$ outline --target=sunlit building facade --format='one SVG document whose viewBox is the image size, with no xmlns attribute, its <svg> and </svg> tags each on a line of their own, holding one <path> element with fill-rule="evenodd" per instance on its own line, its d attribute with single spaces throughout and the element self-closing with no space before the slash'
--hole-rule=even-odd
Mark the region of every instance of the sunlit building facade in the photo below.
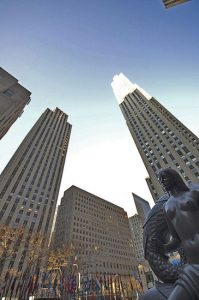
<svg viewBox="0 0 199 300">
<path fill-rule="evenodd" d="M 53 111 L 47 108 L 24 139 L 7 165 L 0 176 L 0 226 L 6 225 L 12 228 L 24 228 L 26 234 L 40 233 L 45 239 L 45 243 L 48 243 L 52 227 L 55 210 L 65 161 L 71 130 L 71 125 L 67 122 L 68 116 L 57 108 Z M 16 253 L 7 260 L 4 266 L 4 272 L 12 268 L 18 271 L 24 271 L 26 264 L 26 254 L 28 249 L 22 250 L 21 245 L 18 240 L 18 245 L 16 245 Z"/>
<path fill-rule="evenodd" d="M 135 260 L 127 213 L 122 208 L 111 203 L 75 186 L 71 186 L 68 190 L 66 190 L 59 206 L 57 215 L 53 240 L 53 248 L 60 248 L 64 245 L 73 245 L 76 253 L 76 262 L 78 265 L 78 270 L 81 274 L 86 273 L 93 276 L 97 273 L 100 274 L 116 274 L 127 275 L 131 274 L 138 269 L 136 269 L 137 260 Z"/>
<path fill-rule="evenodd" d="M 129 218 L 129 222 L 132 236 L 134 252 L 135 252 L 135 256 L 136 258 L 141 260 L 144 258 L 143 241 L 143 236 L 142 221 L 139 215 L 137 214 L 135 214 L 135 215 Z"/>
<path fill-rule="evenodd" d="M 157 172 L 163 168 L 170 167 L 178 171 L 182 178 L 187 182 L 199 183 L 199 138 L 193 133 L 152 96 L 151 96 L 136 84 L 131 83 L 122 73 L 113 77 L 112 87 L 128 127 L 147 170 L 149 175 L 146 181 L 155 201 L 163 192 L 157 178 Z"/>
<path fill-rule="evenodd" d="M 164 5 L 166 8 L 170 8 L 177 5 L 190 1 L 191 0 L 162 0 Z"/>
<path fill-rule="evenodd" d="M 143 286 L 144 290 L 146 290 L 154 285 L 154 280 L 148 261 L 146 261 L 144 256 L 143 235 L 143 226 L 145 222 L 149 212 L 151 208 L 148 202 L 142 198 L 135 194 L 133 194 L 135 205 L 138 213 L 129 218 L 129 223 L 131 231 L 132 238 L 133 244 L 134 252 L 139 264 L 138 263 L 138 268 L 140 276 Z"/>
<path fill-rule="evenodd" d="M 26 89 L 18 83 L 18 80 L 6 71 L 4 69 L 0 68 L 0 139 L 3 137 L 18 117 L 20 117 L 23 112 L 24 107 L 30 102 L 30 97 L 31 93 Z"/>
</svg>

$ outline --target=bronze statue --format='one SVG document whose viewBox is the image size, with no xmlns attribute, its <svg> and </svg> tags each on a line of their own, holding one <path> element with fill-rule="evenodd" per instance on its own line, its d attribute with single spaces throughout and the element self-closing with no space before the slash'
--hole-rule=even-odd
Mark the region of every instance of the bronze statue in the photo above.
<svg viewBox="0 0 199 300">
<path fill-rule="evenodd" d="M 184 300 L 199 299 L 199 190 L 198 186 L 187 186 L 177 172 L 171 168 L 167 168 L 160 171 L 158 175 L 159 180 L 167 193 L 158 200 L 149 215 L 144 227 L 144 234 L 145 256 L 155 273 L 165 284 L 161 288 L 161 294 L 166 296 L 164 299 L 160 294 L 156 296 L 157 290 L 154 289 L 154 298 L 150 298 L 149 294 L 152 295 L 152 291 L 141 299 L 154 299 Z M 174 266 L 170 263 L 168 253 L 178 250 L 181 254 L 181 261 L 178 266 Z M 163 293 L 167 288 L 167 295 Z M 171 285 L 175 282 L 175 286 Z"/>
<path fill-rule="evenodd" d="M 171 239 L 165 244 L 159 244 L 157 248 L 165 254 L 176 250 L 181 246 L 183 249 L 186 257 L 187 263 L 183 268 L 175 285 L 175 290 L 170 294 L 169 300 L 182 300 L 199 299 L 199 191 L 190 189 L 184 182 L 175 170 L 169 168 L 160 171 L 158 177 L 161 184 L 168 193 L 170 197 L 164 205 L 163 208 L 166 218 L 169 230 L 171 234 Z"/>
</svg>

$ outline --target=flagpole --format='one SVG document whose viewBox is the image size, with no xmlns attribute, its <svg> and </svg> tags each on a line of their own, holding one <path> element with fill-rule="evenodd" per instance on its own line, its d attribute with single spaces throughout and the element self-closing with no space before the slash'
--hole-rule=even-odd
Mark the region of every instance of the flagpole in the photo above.
<svg viewBox="0 0 199 300">
<path fill-rule="evenodd" d="M 100 272 L 100 281 L 101 295 L 101 299 L 103 295 L 102 286 L 103 288 L 103 280 Z"/>
<path fill-rule="evenodd" d="M 112 281 L 112 277 L 110 273 L 110 280 L 111 292 L 111 296 L 112 298 L 113 290 Z"/>
<path fill-rule="evenodd" d="M 115 300 L 117 300 L 117 286 L 116 275 L 114 275 L 114 280 L 115 294 Z"/>
</svg>

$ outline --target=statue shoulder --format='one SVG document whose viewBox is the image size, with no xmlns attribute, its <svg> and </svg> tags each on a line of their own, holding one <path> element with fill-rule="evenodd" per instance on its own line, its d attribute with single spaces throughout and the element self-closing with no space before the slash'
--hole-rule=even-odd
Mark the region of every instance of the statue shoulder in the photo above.
<svg viewBox="0 0 199 300">
<path fill-rule="evenodd" d="M 170 219 L 173 219 L 174 215 L 175 217 L 176 211 L 176 207 L 175 198 L 171 197 L 173 198 L 169 198 L 167 202 L 164 204 L 163 209 L 165 215 L 166 215 L 168 221 L 168 217 Z"/>
<path fill-rule="evenodd" d="M 190 193 L 191 191 L 191 195 L 195 200 L 199 200 L 199 190 L 191 190 Z"/>
<path fill-rule="evenodd" d="M 191 182 L 188 187 L 189 187 L 190 191 L 190 194 L 192 198 L 196 201 L 198 201 L 199 199 L 199 184 L 196 184 Z"/>
</svg>

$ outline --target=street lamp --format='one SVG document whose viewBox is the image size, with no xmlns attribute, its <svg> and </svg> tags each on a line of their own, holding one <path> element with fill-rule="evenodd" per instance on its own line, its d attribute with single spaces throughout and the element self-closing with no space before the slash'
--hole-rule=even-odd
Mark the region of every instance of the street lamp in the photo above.
<svg viewBox="0 0 199 300">
<path fill-rule="evenodd" d="M 77 272 L 78 276 L 78 295 L 79 293 L 79 292 L 81 288 L 81 277 L 80 272 Z M 79 266 L 78 265 L 78 263 L 77 265 L 76 263 L 72 265 L 77 268 L 76 269 L 77 271 Z M 74 274 L 75 274 L 75 268 L 73 273 Z M 80 297 L 77 298 L 80 300 Z"/>
</svg>

